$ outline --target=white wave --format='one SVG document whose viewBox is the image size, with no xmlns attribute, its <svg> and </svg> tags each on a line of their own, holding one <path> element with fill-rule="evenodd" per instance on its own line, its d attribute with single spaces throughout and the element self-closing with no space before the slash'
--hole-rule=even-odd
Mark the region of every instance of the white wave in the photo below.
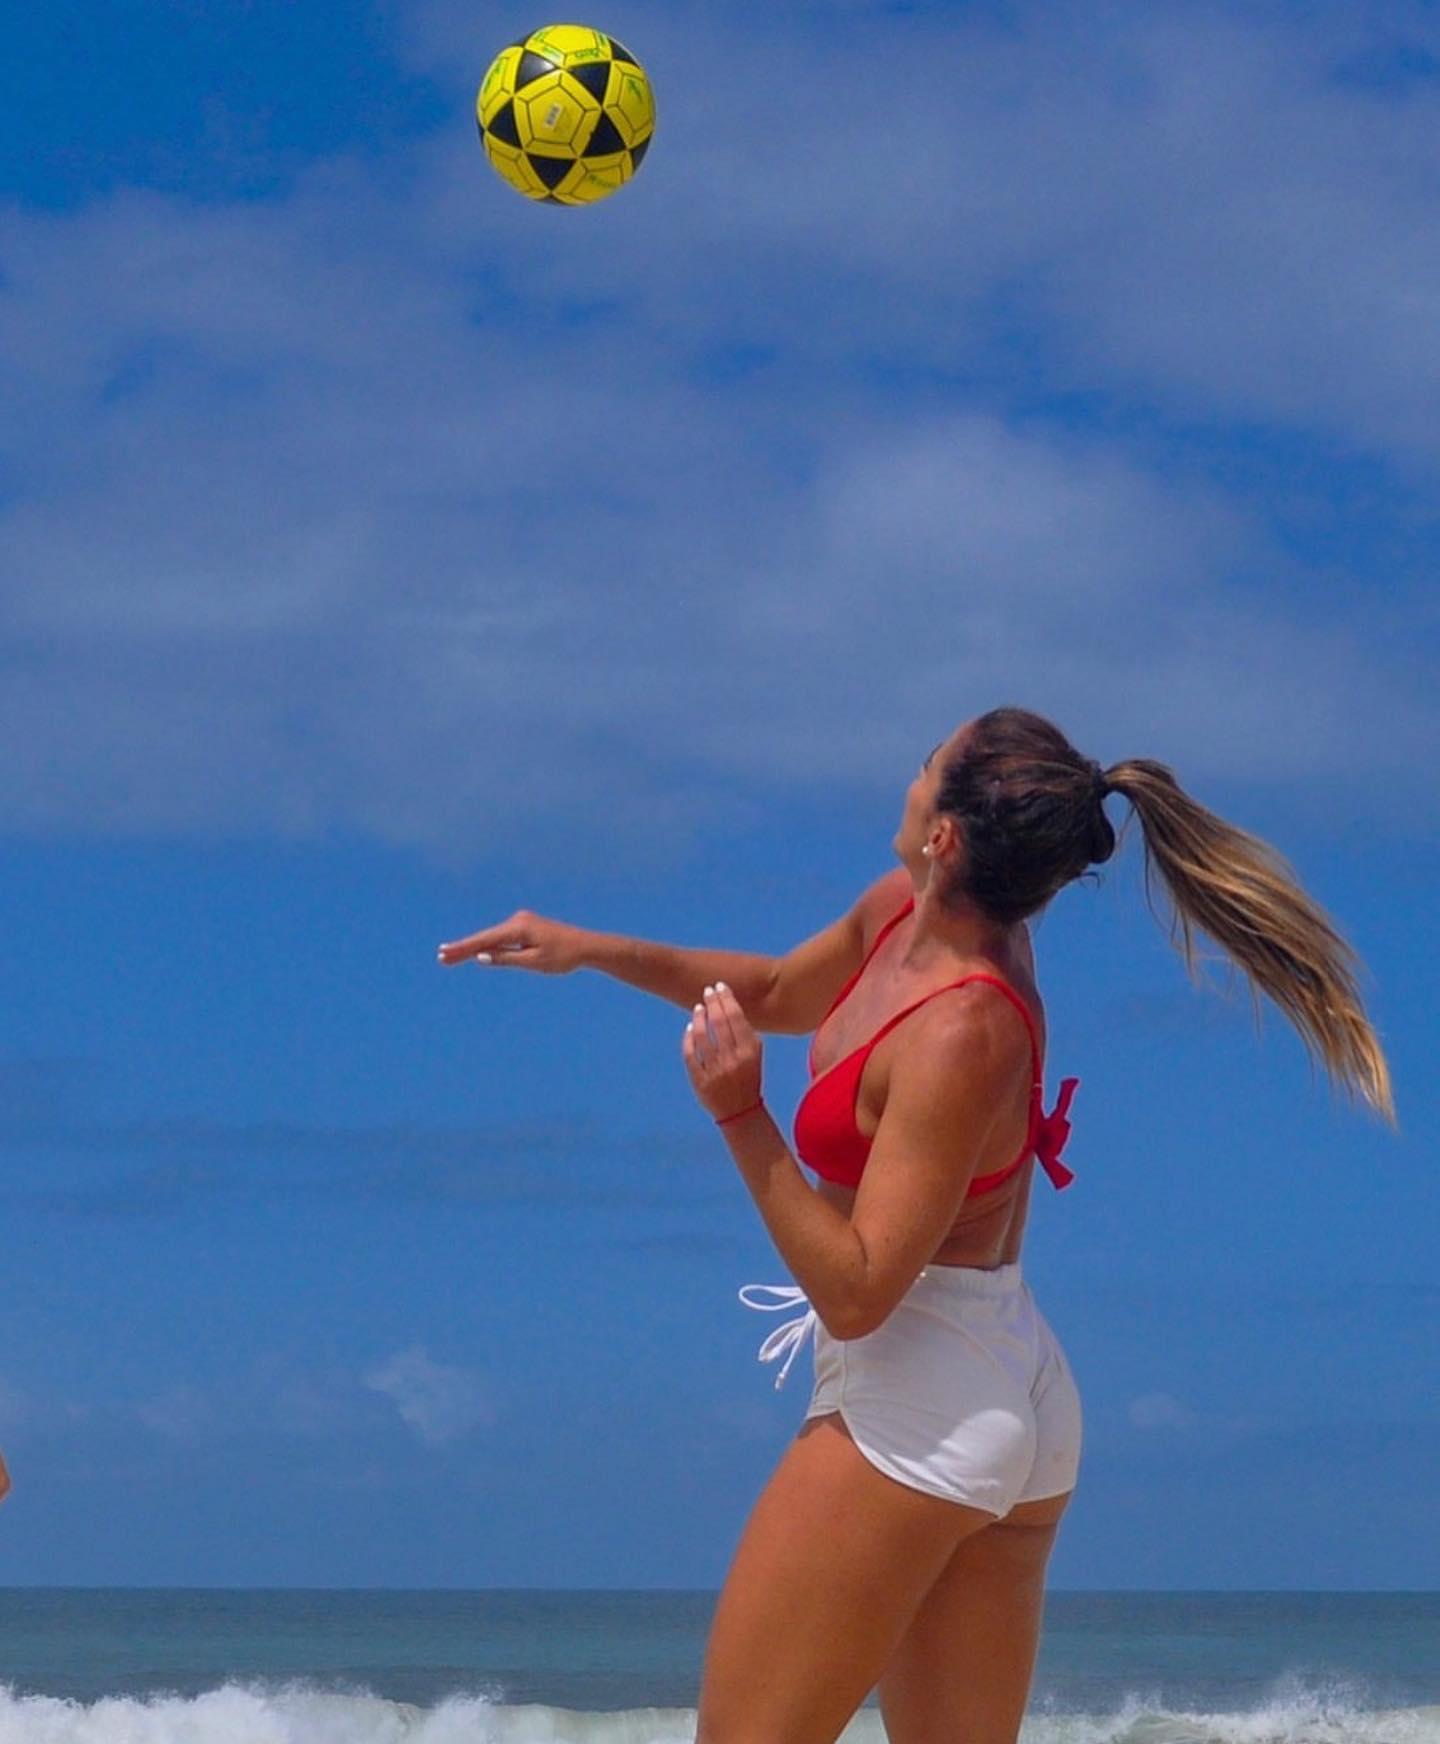
<svg viewBox="0 0 1440 1744">
<path fill-rule="evenodd" d="M 365 1692 L 337 1693 L 295 1681 L 285 1683 L 231 1682 L 193 1697 L 170 1693 L 107 1697 L 88 1703 L 41 1695 L 22 1695 L 0 1682 L 0 1744 L 693 1744 L 697 1716 L 689 1708 L 642 1708 L 609 1712 L 587 1712 L 536 1704 L 505 1704 L 499 1692 L 451 1696 L 430 1708 L 392 1701 Z M 1108 1715 L 1031 1712 L 1022 1727 L 1021 1744 L 1440 1744 L 1440 1705 L 1382 1710 L 1357 1707 L 1353 1692 L 1338 1686 L 1313 1690 L 1291 1682 L 1250 1711 L 1206 1713 L 1167 1710 L 1155 1699 L 1134 1693 Z M 846 1727 L 839 1744 L 886 1744 L 879 1711 L 865 1708 Z"/>
<path fill-rule="evenodd" d="M 1157 1694 L 1130 1693 L 1116 1709 L 1103 1715 L 1033 1713 L 1027 1716 L 1020 1734 L 1024 1744 L 1440 1744 L 1440 1705 L 1382 1709 L 1365 1706 L 1363 1687 L 1329 1677 L 1310 1682 L 1292 1673 L 1277 1679 L 1255 1708 L 1238 1711 L 1192 1711 L 1165 1707 Z"/>
</svg>

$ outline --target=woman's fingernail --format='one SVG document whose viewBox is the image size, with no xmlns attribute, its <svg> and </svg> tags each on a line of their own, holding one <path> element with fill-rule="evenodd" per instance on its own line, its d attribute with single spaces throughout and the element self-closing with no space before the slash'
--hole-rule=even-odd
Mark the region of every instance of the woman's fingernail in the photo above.
<svg viewBox="0 0 1440 1744">
<path fill-rule="evenodd" d="M 493 957 L 488 953 L 477 953 L 474 961 L 479 964 L 487 964 L 491 963 Z"/>
</svg>

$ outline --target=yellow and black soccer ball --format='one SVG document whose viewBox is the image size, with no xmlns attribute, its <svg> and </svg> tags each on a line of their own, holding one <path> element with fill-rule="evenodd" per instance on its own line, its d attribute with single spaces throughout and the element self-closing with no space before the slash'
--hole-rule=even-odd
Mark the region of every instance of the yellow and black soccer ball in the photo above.
<svg viewBox="0 0 1440 1744">
<path fill-rule="evenodd" d="M 476 107 L 481 140 L 490 164 L 512 188 L 536 201 L 572 206 L 590 204 L 609 196 L 630 180 L 643 161 L 656 125 L 653 95 L 645 70 L 619 42 L 598 30 L 568 23 L 543 27 L 500 51 L 480 84 Z"/>
</svg>

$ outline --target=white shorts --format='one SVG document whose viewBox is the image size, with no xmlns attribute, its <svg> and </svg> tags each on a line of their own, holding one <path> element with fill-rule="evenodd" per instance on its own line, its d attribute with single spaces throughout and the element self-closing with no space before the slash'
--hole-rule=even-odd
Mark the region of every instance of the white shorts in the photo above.
<svg viewBox="0 0 1440 1744">
<path fill-rule="evenodd" d="M 857 1446 L 872 1465 L 906 1486 L 1003 1516 L 1016 1503 L 1069 1492 L 1076 1484 L 1082 1437 L 1081 1401 L 1064 1352 L 1035 1303 L 1017 1262 L 994 1269 L 928 1264 L 880 1327 L 860 1338 L 840 1340 L 828 1333 L 797 1286 L 746 1285 L 739 1294 L 747 1306 L 771 1310 L 802 1303 L 807 1311 L 770 1334 L 761 1346 L 758 1359 L 769 1362 L 788 1350 L 778 1388 L 807 1333 L 814 1332 L 814 1387 L 805 1418 L 838 1411 Z M 745 1290 L 771 1291 L 780 1301 L 751 1302 Z"/>
</svg>

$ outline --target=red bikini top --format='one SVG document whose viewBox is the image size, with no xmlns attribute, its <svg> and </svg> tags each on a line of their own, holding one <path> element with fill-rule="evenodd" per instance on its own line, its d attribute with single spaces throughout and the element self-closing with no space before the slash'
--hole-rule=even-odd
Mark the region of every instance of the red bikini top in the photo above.
<svg viewBox="0 0 1440 1744">
<path fill-rule="evenodd" d="M 1063 1079 L 1055 1107 L 1048 1116 L 1041 1116 L 1042 1085 L 1038 1042 L 1034 1022 L 1026 1005 L 1003 980 L 978 971 L 932 991 L 889 1019 L 871 1039 L 816 1078 L 813 1035 L 809 1055 L 811 1083 L 797 1110 L 794 1123 L 795 1148 L 803 1161 L 821 1177 L 851 1188 L 859 1183 L 873 1141 L 858 1131 L 854 1110 L 865 1061 L 877 1042 L 899 1021 L 938 993 L 981 979 L 999 988 L 1020 1011 L 1029 1032 L 1035 1071 L 1026 1140 L 1019 1156 L 1004 1168 L 971 1181 L 966 1198 L 989 1190 L 1016 1172 L 1035 1151 L 1057 1190 L 1068 1185 L 1075 1176 L 1058 1158 L 1071 1130 L 1067 1112 L 1079 1078 Z M 914 907 L 914 896 L 881 930 L 860 967 L 842 989 L 820 1023 L 824 1023 L 851 992 L 885 936 Z"/>
</svg>

